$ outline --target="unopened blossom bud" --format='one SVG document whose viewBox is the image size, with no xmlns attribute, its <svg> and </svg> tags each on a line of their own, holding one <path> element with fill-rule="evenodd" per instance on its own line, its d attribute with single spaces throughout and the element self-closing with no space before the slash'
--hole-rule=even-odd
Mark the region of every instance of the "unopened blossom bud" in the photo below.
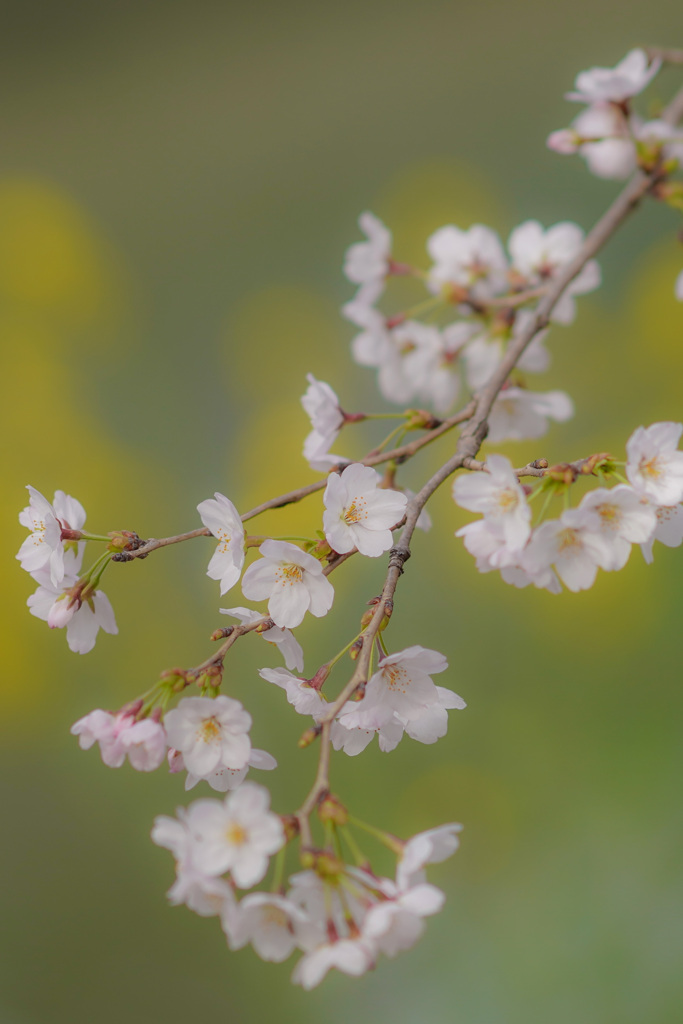
<svg viewBox="0 0 683 1024">
<path fill-rule="evenodd" d="M 303 734 L 302 734 L 298 741 L 297 745 L 300 749 L 304 749 L 312 744 L 319 735 L 321 730 L 319 726 L 308 728 Z"/>
<path fill-rule="evenodd" d="M 580 467 L 580 473 L 584 475 L 590 475 L 594 473 L 595 469 L 599 466 L 604 469 L 613 462 L 612 457 L 609 453 L 603 452 L 592 455 L 583 462 Z"/>
<path fill-rule="evenodd" d="M 571 155 L 577 152 L 581 143 L 581 137 L 574 131 L 570 129 L 563 129 L 552 132 L 548 137 L 546 141 L 547 147 L 553 151 L 563 155 Z"/>
<path fill-rule="evenodd" d="M 312 678 L 308 680 L 308 685 L 315 690 L 320 690 L 331 672 L 329 664 L 325 663 L 318 669 Z"/>
<path fill-rule="evenodd" d="M 295 814 L 289 814 L 287 815 L 280 815 L 281 820 L 285 836 L 285 841 L 288 842 L 295 838 L 300 832 L 299 822 Z"/>
<path fill-rule="evenodd" d="M 108 549 L 115 552 L 129 551 L 136 550 L 145 543 L 138 534 L 132 531 L 121 530 L 111 532 L 107 535 L 111 538 Z"/>
<path fill-rule="evenodd" d="M 421 429 L 430 430 L 440 425 L 441 421 L 428 411 L 421 409 L 410 409 L 406 411 L 406 428 L 410 430 L 415 429 Z"/>
<path fill-rule="evenodd" d="M 318 816 L 323 823 L 331 822 L 341 826 L 348 824 L 348 811 L 334 795 L 328 795 L 320 804 L 318 808 Z"/>
<path fill-rule="evenodd" d="M 72 602 L 69 598 L 68 593 L 56 601 L 50 610 L 47 619 L 48 626 L 51 628 L 63 628 L 69 623 L 80 605 L 80 601 Z"/>
<path fill-rule="evenodd" d="M 349 657 L 355 661 L 358 657 L 362 649 L 363 642 L 361 637 L 354 642 L 349 651 Z"/>
<path fill-rule="evenodd" d="M 323 878 L 333 879 L 338 877 L 343 872 L 343 864 L 338 858 L 328 851 L 321 851 L 315 855 L 314 867 L 318 875 Z"/>
<path fill-rule="evenodd" d="M 170 773 L 178 773 L 185 770 L 184 758 L 181 752 L 174 747 L 170 747 L 167 752 L 167 757 Z"/>
<path fill-rule="evenodd" d="M 546 476 L 553 481 L 567 485 L 572 484 L 576 479 L 578 472 L 570 463 L 560 463 L 548 468 Z"/>
<path fill-rule="evenodd" d="M 226 638 L 232 634 L 234 627 L 226 627 L 217 629 L 211 634 L 210 639 L 213 641 L 217 641 Z"/>
</svg>

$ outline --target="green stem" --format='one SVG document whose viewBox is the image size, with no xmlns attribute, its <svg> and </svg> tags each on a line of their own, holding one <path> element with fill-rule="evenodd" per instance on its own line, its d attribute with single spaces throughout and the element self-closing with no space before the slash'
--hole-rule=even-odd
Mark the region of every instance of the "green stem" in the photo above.
<svg viewBox="0 0 683 1024">
<path fill-rule="evenodd" d="M 110 543 L 112 538 L 109 536 L 94 534 L 81 530 L 81 539 L 86 540 L 98 541 Z"/>
<path fill-rule="evenodd" d="M 357 634 L 338 654 L 327 663 L 330 670 L 353 645 L 357 641 L 359 634 Z"/>
<path fill-rule="evenodd" d="M 272 893 L 281 893 L 284 889 L 283 884 L 284 872 L 287 848 L 286 845 L 280 849 L 275 857 L 273 883 L 271 889 Z"/>
<path fill-rule="evenodd" d="M 340 826 L 339 830 L 344 841 L 347 845 L 356 863 L 356 865 L 360 867 L 369 863 L 368 859 L 363 853 L 348 826 Z"/>
<path fill-rule="evenodd" d="M 349 816 L 349 823 L 367 832 L 391 850 L 398 855 L 402 855 L 403 843 L 395 837 L 388 833 L 364 822 L 352 816 Z"/>
</svg>

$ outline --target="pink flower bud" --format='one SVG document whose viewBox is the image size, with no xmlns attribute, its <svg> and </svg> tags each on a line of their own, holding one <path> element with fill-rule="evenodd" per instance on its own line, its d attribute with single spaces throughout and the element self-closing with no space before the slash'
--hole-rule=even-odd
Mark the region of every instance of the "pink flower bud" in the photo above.
<svg viewBox="0 0 683 1024">
<path fill-rule="evenodd" d="M 548 148 L 558 153 L 565 155 L 571 155 L 578 151 L 580 140 L 576 133 L 570 129 L 564 129 L 552 132 L 548 137 L 547 142 Z"/>
</svg>

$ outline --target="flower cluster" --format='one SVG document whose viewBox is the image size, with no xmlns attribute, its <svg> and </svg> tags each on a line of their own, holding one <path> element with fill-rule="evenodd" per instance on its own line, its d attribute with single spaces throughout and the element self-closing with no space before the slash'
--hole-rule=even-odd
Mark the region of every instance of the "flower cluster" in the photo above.
<svg viewBox="0 0 683 1024">
<path fill-rule="evenodd" d="M 445 894 L 424 880 L 425 865 L 445 860 L 458 849 L 460 824 L 447 825 L 422 833 L 405 842 L 385 833 L 381 839 L 398 855 L 395 880 L 375 875 L 366 861 L 360 866 L 349 865 L 332 853 L 309 857 L 311 866 L 290 876 L 287 887 L 282 882 L 289 822 L 270 812 L 268 791 L 249 781 L 223 800 L 202 799 L 178 811 L 178 818 L 158 817 L 151 835 L 155 843 L 172 851 L 176 861 L 176 880 L 168 894 L 171 904 L 184 904 L 201 916 L 219 916 L 230 949 L 240 949 L 249 943 L 264 961 L 283 962 L 296 950 L 303 952 L 291 979 L 307 989 L 317 986 L 332 967 L 348 975 L 359 975 L 373 967 L 381 954 L 392 957 L 412 947 L 424 932 L 424 918 L 441 910 Z M 331 830 L 358 852 L 357 842 L 350 837 L 346 810 L 331 798 L 321 804 L 320 813 Z M 252 891 L 238 899 L 237 890 L 251 890 L 266 877 L 271 855 L 278 854 L 271 891 Z"/>
<path fill-rule="evenodd" d="M 530 500 L 544 492 L 547 500 L 560 492 L 568 496 L 568 489 L 581 472 L 570 467 L 549 468 L 547 477 L 528 497 L 509 461 L 499 454 L 489 456 L 483 473 L 454 479 L 453 496 L 458 505 L 483 514 L 483 518 L 457 530 L 482 573 L 499 569 L 505 581 L 521 588 L 530 584 L 558 593 L 561 589 L 558 579 L 572 592 L 592 587 L 599 567 L 608 572 L 624 568 L 633 544 L 640 544 L 647 561 L 652 561 L 652 547 L 656 539 L 673 548 L 683 543 L 683 452 L 676 450 L 683 428 L 681 423 L 657 423 L 647 428 L 639 427 L 627 442 L 626 481 L 610 488 L 599 487 L 585 494 L 576 508 L 566 508 L 557 519 L 544 520 L 532 530 Z M 591 475 L 618 476 L 616 466 L 608 455 L 587 462 L 581 469 Z"/>
</svg>

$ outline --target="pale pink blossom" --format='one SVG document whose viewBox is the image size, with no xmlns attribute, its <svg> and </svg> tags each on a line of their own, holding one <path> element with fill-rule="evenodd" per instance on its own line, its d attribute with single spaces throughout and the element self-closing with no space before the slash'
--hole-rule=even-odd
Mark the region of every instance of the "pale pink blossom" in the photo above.
<svg viewBox="0 0 683 1024">
<path fill-rule="evenodd" d="M 454 285 L 466 288 L 476 300 L 483 301 L 506 290 L 507 263 L 502 245 L 496 233 L 484 225 L 474 224 L 467 232 L 452 225 L 440 228 L 427 239 L 427 249 L 434 263 L 429 275 L 429 287 L 437 294 L 444 286 Z"/>
<path fill-rule="evenodd" d="M 206 776 L 199 776 L 187 771 L 185 783 L 185 791 L 193 789 L 201 780 L 206 781 L 214 791 L 224 793 L 236 788 L 243 782 L 247 775 L 249 768 L 253 767 L 262 770 L 274 770 L 277 766 L 277 762 L 274 757 L 265 751 L 252 748 L 246 765 L 240 769 L 236 769 L 220 766 Z M 170 770 L 174 772 L 185 769 L 183 755 L 176 751 L 176 756 Z"/>
<path fill-rule="evenodd" d="M 457 475 L 453 485 L 453 497 L 457 504 L 471 511 L 482 513 L 486 519 L 498 524 L 506 544 L 510 549 L 520 549 L 526 544 L 531 532 L 531 508 L 509 460 L 503 456 L 493 454 L 488 456 L 485 466 L 487 471 Z"/>
<path fill-rule="evenodd" d="M 97 709 L 75 723 L 71 728 L 72 735 L 78 736 L 81 749 L 88 749 L 98 742 L 103 762 L 110 767 L 121 767 L 127 755 L 132 767 L 140 771 L 152 771 L 157 769 L 164 760 L 167 745 L 165 731 L 160 723 L 150 719 L 136 720 L 132 714 L 121 712 L 116 715 Z"/>
<path fill-rule="evenodd" d="M 229 916 L 225 930 L 231 949 L 239 949 L 249 943 L 263 960 L 271 962 L 281 962 L 287 959 L 294 949 L 311 949 L 323 942 L 325 937 L 324 930 L 319 923 L 313 922 L 303 909 L 288 898 L 275 893 L 256 892 L 247 895 L 239 902 L 237 914 Z"/>
<path fill-rule="evenodd" d="M 608 102 L 620 104 L 643 91 L 660 69 L 662 61 L 658 58 L 650 61 L 645 51 L 641 49 L 633 49 L 613 68 L 594 67 L 577 75 L 575 83 L 575 91 L 566 94 L 566 99 L 590 104 L 598 102 Z"/>
<path fill-rule="evenodd" d="M 113 608 L 109 600 L 101 589 L 90 593 L 85 600 L 74 596 L 70 591 L 79 582 L 74 574 L 63 578 L 61 586 L 57 587 L 52 584 L 49 569 L 45 568 L 31 574 L 40 587 L 26 600 L 31 614 L 47 622 L 50 628 L 66 628 L 67 645 L 75 653 L 86 654 L 93 648 L 100 628 L 110 634 L 118 634 Z"/>
<path fill-rule="evenodd" d="M 599 177 L 611 180 L 623 180 L 630 176 L 636 168 L 637 160 L 636 148 L 632 137 L 632 127 L 629 121 L 618 107 L 608 103 L 597 103 L 582 111 L 572 124 L 573 129 L 581 140 L 578 150 L 580 155 L 585 159 L 590 171 Z"/>
<path fill-rule="evenodd" d="M 674 506 L 653 506 L 656 517 L 656 527 L 649 540 L 641 544 L 641 549 L 646 562 L 650 565 L 654 560 L 653 550 L 654 541 L 658 541 L 668 547 L 672 548 L 680 546 L 683 541 L 683 505 L 679 504 Z"/>
<path fill-rule="evenodd" d="M 216 492 L 214 498 L 201 501 L 197 507 L 202 522 L 219 542 L 207 568 L 207 575 L 212 579 L 220 581 L 220 594 L 224 594 L 239 580 L 245 557 L 244 540 L 244 529 L 238 512 L 233 503 L 223 494 Z"/>
<path fill-rule="evenodd" d="M 513 268 L 526 278 L 530 286 L 537 287 L 558 277 L 567 265 L 573 261 L 582 249 L 585 234 L 579 226 L 571 222 L 561 222 L 545 230 L 538 221 L 528 220 L 513 230 L 508 243 Z M 567 287 L 551 313 L 552 320 L 568 325 L 575 319 L 576 311 L 574 296 L 592 291 L 599 286 L 601 278 L 599 264 L 591 259 Z"/>
<path fill-rule="evenodd" d="M 397 867 L 396 877 L 398 888 L 404 890 L 423 881 L 423 868 L 430 863 L 439 863 L 447 859 L 455 853 L 460 845 L 459 834 L 462 830 L 462 825 L 458 823 L 449 823 L 417 834 L 405 842 Z"/>
<path fill-rule="evenodd" d="M 192 804 L 188 810 L 188 826 L 193 838 L 192 860 L 197 869 L 205 875 L 220 875 L 229 870 L 236 885 L 240 888 L 250 888 L 262 880 L 268 869 L 269 857 L 284 845 L 285 839 L 281 818 L 269 810 L 270 796 L 267 789 L 247 780 L 238 788 L 230 792 L 223 802 L 213 799 L 203 799 Z"/>
<path fill-rule="evenodd" d="M 249 735 L 252 720 L 239 701 L 222 695 L 214 698 L 206 697 L 190 697 L 182 699 L 177 707 L 166 713 L 164 721 L 169 744 L 183 754 L 184 764 L 188 771 L 201 778 L 206 778 L 220 768 L 241 769 L 247 765 L 251 750 Z"/>
<path fill-rule="evenodd" d="M 563 512 L 559 520 L 552 520 L 542 523 L 534 532 L 522 558 L 522 566 L 533 575 L 546 570 L 552 565 L 559 577 L 569 590 L 576 591 L 590 588 L 594 583 L 598 567 L 611 564 L 613 557 L 613 543 L 601 534 L 599 516 L 595 512 L 579 509 L 570 509 Z"/>
<path fill-rule="evenodd" d="M 184 904 L 201 916 L 214 916 L 220 914 L 222 919 L 235 910 L 236 901 L 231 886 L 224 879 L 205 873 L 198 869 L 193 861 L 193 854 L 197 846 L 197 840 L 191 829 L 192 809 L 193 805 L 188 809 L 178 808 L 178 819 L 160 815 L 155 819 L 151 837 L 154 843 L 170 850 L 176 859 L 177 878 L 167 895 L 172 905 Z"/>
<path fill-rule="evenodd" d="M 608 571 L 622 569 L 628 560 L 632 543 L 646 543 L 655 531 L 657 519 L 654 508 L 643 502 L 640 496 L 628 485 L 619 485 L 611 489 L 598 488 L 587 493 L 581 501 L 579 508 L 597 514 L 599 522 L 599 532 L 611 550 L 611 557 L 600 562 L 600 567 Z"/>
<path fill-rule="evenodd" d="M 373 469 L 356 462 L 348 467 L 339 475 L 330 473 L 323 499 L 325 507 L 323 523 L 326 538 L 332 549 L 339 553 L 346 553 L 356 548 L 360 553 L 370 557 L 378 557 L 393 545 L 392 529 L 404 518 L 407 501 L 406 495 L 401 492 L 381 487 L 381 476 Z"/>
<path fill-rule="evenodd" d="M 292 705 L 299 714 L 317 717 L 325 713 L 327 703 L 318 690 L 310 686 L 308 680 L 295 676 L 286 669 L 278 668 L 264 668 L 259 670 L 259 674 L 263 679 L 276 685 L 285 690 L 288 702 Z"/>
<path fill-rule="evenodd" d="M 488 442 L 497 443 L 507 440 L 522 440 L 539 438 L 547 432 L 549 419 L 559 422 L 563 422 L 573 417 L 574 407 L 569 395 L 561 391 L 554 391 L 539 393 L 516 387 L 509 387 L 502 390 L 494 402 L 489 418 Z"/>
<path fill-rule="evenodd" d="M 424 928 L 423 918 L 439 912 L 445 900 L 445 894 L 435 886 L 425 883 L 419 883 L 411 887 L 401 890 L 397 889 L 392 898 L 379 901 L 370 907 L 363 922 L 362 934 L 369 939 L 378 951 L 389 957 L 393 957 L 413 946 L 423 934 Z"/>
<path fill-rule="evenodd" d="M 303 454 L 309 462 L 318 464 L 321 458 L 328 456 L 338 461 L 339 457 L 329 455 L 329 451 L 344 423 L 344 415 L 340 407 L 337 395 L 327 383 L 318 380 L 311 374 L 307 374 L 309 386 L 300 403 L 311 420 L 312 430 L 305 439 Z"/>
<path fill-rule="evenodd" d="M 297 964 L 292 975 L 292 981 L 307 990 L 317 986 L 322 981 L 329 970 L 334 968 L 348 975 L 360 976 L 375 965 L 376 953 L 369 939 L 355 938 L 357 939 L 340 939 L 336 942 L 323 944 L 303 956 Z"/>
<path fill-rule="evenodd" d="M 65 578 L 64 545 L 62 538 L 62 529 L 80 530 L 85 521 L 86 513 L 78 501 L 62 491 L 56 491 L 53 505 L 36 489 L 29 485 L 30 504 L 19 514 L 19 522 L 30 531 L 30 535 L 22 544 L 16 556 L 25 570 L 31 573 L 41 570 L 47 570 L 49 580 L 53 587 L 58 587 Z M 78 563 L 71 566 L 74 571 L 80 570 L 80 557 Z M 82 556 L 83 545 L 79 545 L 79 552 Z"/>
<path fill-rule="evenodd" d="M 267 642 L 276 646 L 283 656 L 288 669 L 303 670 L 304 662 L 303 649 L 289 629 L 273 626 L 259 634 Z M 220 613 L 228 615 L 238 619 L 243 625 L 252 625 L 259 621 L 263 621 L 264 617 L 261 613 L 242 607 L 227 609 L 219 609 Z"/>
<path fill-rule="evenodd" d="M 359 218 L 359 225 L 368 241 L 353 244 L 347 251 L 344 264 L 344 273 L 348 280 L 372 291 L 374 302 L 381 292 L 384 280 L 389 272 L 391 255 L 392 241 L 391 233 L 377 217 L 366 210 Z"/>
<path fill-rule="evenodd" d="M 248 567 L 242 582 L 242 592 L 247 599 L 258 601 L 268 599 L 268 611 L 275 624 L 284 628 L 293 628 L 299 625 L 307 610 L 317 617 L 322 617 L 330 610 L 334 597 L 334 589 L 323 573 L 323 567 L 319 561 L 292 543 L 268 539 L 258 548 L 262 558 Z"/>
<path fill-rule="evenodd" d="M 683 302 L 683 269 L 679 274 L 676 280 L 675 287 L 675 296 L 677 300 Z"/>
<path fill-rule="evenodd" d="M 627 459 L 626 474 L 633 488 L 642 496 L 655 505 L 673 506 L 683 500 L 683 453 L 677 450 L 683 427 L 680 423 L 668 422 L 658 422 L 646 428 L 640 427 L 632 434 L 626 445 Z"/>
</svg>

